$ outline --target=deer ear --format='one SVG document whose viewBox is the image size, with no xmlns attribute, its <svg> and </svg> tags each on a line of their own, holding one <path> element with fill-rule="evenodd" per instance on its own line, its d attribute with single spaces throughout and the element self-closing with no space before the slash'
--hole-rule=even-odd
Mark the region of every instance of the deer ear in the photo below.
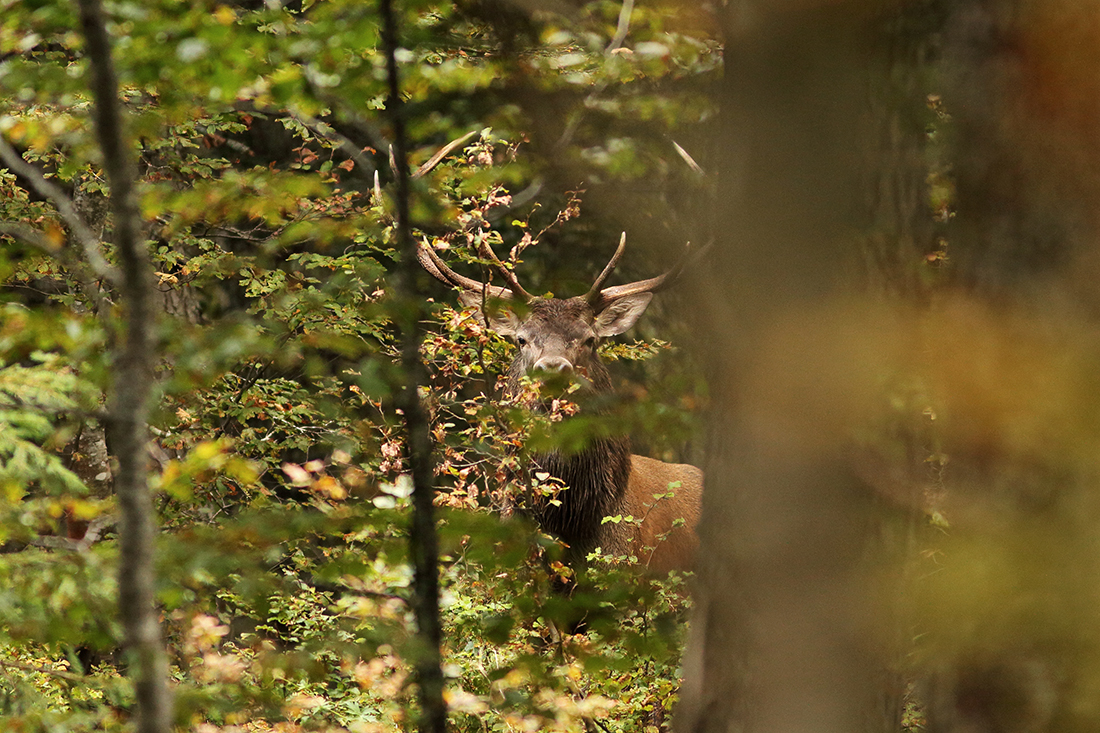
<svg viewBox="0 0 1100 733">
<path fill-rule="evenodd" d="M 609 304 L 596 315 L 593 327 L 599 337 L 606 337 L 621 334 L 633 326 L 645 310 L 652 299 L 652 293 L 640 293 L 616 299 Z"/>
<path fill-rule="evenodd" d="M 459 295 L 459 299 L 463 306 L 474 309 L 474 313 L 481 324 L 502 336 L 513 336 L 520 325 L 520 319 L 509 306 L 507 302 L 496 298 L 490 298 L 485 302 L 482 292 L 462 291 Z"/>
</svg>

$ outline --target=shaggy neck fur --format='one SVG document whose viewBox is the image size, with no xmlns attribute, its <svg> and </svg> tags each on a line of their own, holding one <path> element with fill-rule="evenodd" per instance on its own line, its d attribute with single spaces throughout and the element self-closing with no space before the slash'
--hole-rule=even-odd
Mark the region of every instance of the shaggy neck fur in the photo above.
<svg viewBox="0 0 1100 733">
<path fill-rule="evenodd" d="M 534 456 L 538 468 L 561 480 L 568 487 L 557 496 L 561 504 L 556 506 L 546 501 L 538 503 L 531 513 L 544 530 L 557 536 L 570 546 L 572 555 L 582 556 L 601 544 L 605 553 L 620 554 L 626 551 L 625 547 L 609 546 L 611 534 L 602 522 L 603 517 L 620 514 L 630 470 L 630 447 L 627 438 L 596 440 L 583 451 L 567 455 L 556 451 Z"/>
<path fill-rule="evenodd" d="M 547 532 L 553 534 L 570 546 L 570 555 L 579 559 L 599 545 L 606 554 L 623 554 L 629 549 L 618 538 L 618 533 L 608 530 L 616 525 L 603 524 L 602 517 L 620 514 L 631 468 L 630 459 L 631 445 L 628 437 L 594 439 L 583 451 L 572 453 L 554 451 L 533 455 L 536 470 L 544 471 L 558 479 L 567 487 L 557 497 L 560 504 L 556 506 L 545 500 L 539 500 L 525 511 Z M 612 390 L 610 376 L 603 364 L 597 361 L 588 365 L 586 372 L 593 392 L 606 394 Z M 527 366 L 518 360 L 511 365 L 506 393 L 513 397 L 520 377 L 526 373 Z M 539 405 L 528 405 L 532 409 L 539 409 Z"/>
</svg>

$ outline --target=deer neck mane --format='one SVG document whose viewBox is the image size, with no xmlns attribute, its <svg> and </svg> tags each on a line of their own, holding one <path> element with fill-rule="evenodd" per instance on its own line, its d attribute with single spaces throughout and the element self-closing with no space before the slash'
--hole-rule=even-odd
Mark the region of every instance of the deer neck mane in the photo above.
<svg viewBox="0 0 1100 733">
<path fill-rule="evenodd" d="M 602 517 L 620 514 L 630 472 L 630 441 L 625 438 L 596 438 L 589 446 L 579 452 L 567 454 L 555 451 L 535 455 L 532 460 L 537 468 L 561 480 L 567 488 L 557 495 L 561 505 L 556 506 L 546 501 L 539 502 L 531 513 L 546 531 L 558 536 L 577 551 L 586 551 L 593 548 L 602 534 Z"/>
</svg>

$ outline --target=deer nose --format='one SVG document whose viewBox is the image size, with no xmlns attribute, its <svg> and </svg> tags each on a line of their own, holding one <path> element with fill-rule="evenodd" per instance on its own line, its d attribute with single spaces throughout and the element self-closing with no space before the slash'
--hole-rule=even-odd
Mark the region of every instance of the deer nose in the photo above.
<svg viewBox="0 0 1100 733">
<path fill-rule="evenodd" d="M 534 369 L 537 371 L 564 373 L 572 371 L 573 365 L 566 358 L 558 356 L 547 356 L 539 359 L 534 365 Z"/>
</svg>

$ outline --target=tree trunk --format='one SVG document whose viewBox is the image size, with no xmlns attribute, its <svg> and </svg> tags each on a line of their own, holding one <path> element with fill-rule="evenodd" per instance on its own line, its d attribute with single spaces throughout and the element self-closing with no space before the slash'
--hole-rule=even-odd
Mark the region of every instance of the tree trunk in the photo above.
<svg viewBox="0 0 1100 733">
<path fill-rule="evenodd" d="M 447 728 L 447 709 L 443 698 L 444 684 L 441 655 L 442 633 L 439 605 L 439 562 L 438 539 L 434 511 L 434 477 L 432 447 L 427 411 L 420 397 L 420 387 L 427 383 L 426 371 L 420 358 L 421 322 L 423 307 L 423 288 L 416 288 L 418 277 L 422 277 L 410 226 L 410 192 L 404 116 L 397 66 L 398 33 L 392 0 L 380 0 L 379 6 L 383 28 L 383 44 L 387 59 L 388 93 L 386 108 L 393 130 L 392 159 L 394 163 L 397 248 L 401 258 L 395 277 L 394 320 L 400 335 L 403 383 L 397 387 L 397 402 L 404 419 L 410 470 L 413 482 L 413 515 L 409 539 L 414 572 L 412 599 L 419 643 L 413 664 L 419 689 L 420 708 L 418 730 L 422 733 L 444 733 Z"/>
<path fill-rule="evenodd" d="M 109 398 L 109 443 L 119 463 L 114 483 L 120 511 L 119 605 L 126 649 L 131 658 L 137 702 L 137 730 L 141 733 L 167 733 L 171 726 L 172 706 L 167 680 L 168 667 L 155 605 L 154 550 L 155 518 L 147 477 L 147 417 L 152 387 L 155 349 L 152 271 L 144 243 L 135 187 L 135 166 L 124 134 L 118 84 L 110 54 L 110 45 L 100 0 L 79 0 L 80 19 L 92 75 L 93 110 L 96 134 L 111 192 L 110 202 L 120 273 L 120 300 L 124 310 L 123 332 L 115 357 L 113 381 Z"/>
<path fill-rule="evenodd" d="M 722 103 L 724 115 L 720 242 L 701 284 L 698 306 L 712 399 L 695 615 L 676 724 L 679 731 L 845 732 L 862 729 L 875 698 L 866 584 L 858 566 L 868 535 L 870 501 L 850 471 L 846 446 L 853 420 L 867 405 L 874 355 L 873 319 L 845 306 L 844 272 L 854 259 L 858 226 L 866 219 L 861 166 L 867 158 L 866 89 L 873 48 L 868 3 L 797 3 L 762 0 L 729 4 L 725 14 L 725 74 Z"/>
</svg>

